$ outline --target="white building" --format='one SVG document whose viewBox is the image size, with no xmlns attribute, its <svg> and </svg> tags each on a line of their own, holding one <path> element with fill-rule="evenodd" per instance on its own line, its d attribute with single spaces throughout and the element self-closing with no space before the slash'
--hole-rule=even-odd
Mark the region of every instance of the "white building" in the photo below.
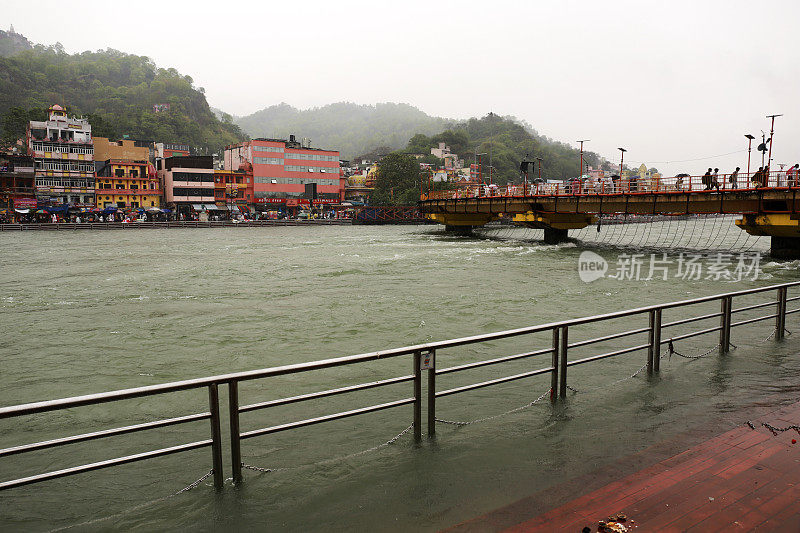
<svg viewBox="0 0 800 533">
<path fill-rule="evenodd" d="M 64 109 L 58 105 L 54 105 L 49 108 L 49 121 L 30 121 L 27 130 L 28 154 L 34 158 L 36 197 L 39 202 L 53 204 L 70 204 L 81 207 L 95 207 L 95 177 L 93 140 L 89 121 L 82 118 L 68 117 Z"/>
</svg>

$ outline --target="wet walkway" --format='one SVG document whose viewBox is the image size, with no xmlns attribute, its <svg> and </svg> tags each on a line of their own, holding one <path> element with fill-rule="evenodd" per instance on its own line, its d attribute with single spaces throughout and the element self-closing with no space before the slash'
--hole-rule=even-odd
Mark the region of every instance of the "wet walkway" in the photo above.
<svg viewBox="0 0 800 533">
<path fill-rule="evenodd" d="M 755 429 L 745 425 L 712 438 L 534 517 L 524 518 L 522 507 L 525 501 L 459 526 L 455 530 L 500 530 L 520 532 L 582 531 L 585 526 L 596 532 L 600 521 L 623 514 L 628 531 L 748 531 L 752 530 L 800 532 L 800 433 L 793 429 L 774 433 L 762 424 L 767 423 L 776 429 L 800 424 L 800 402 L 765 412 L 752 421 Z M 509 520 L 513 515 L 517 524 L 509 527 Z"/>
</svg>

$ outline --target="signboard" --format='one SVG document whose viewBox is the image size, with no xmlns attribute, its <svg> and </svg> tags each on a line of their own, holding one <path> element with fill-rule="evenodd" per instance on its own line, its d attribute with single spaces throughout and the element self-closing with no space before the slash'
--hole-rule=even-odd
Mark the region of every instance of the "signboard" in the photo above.
<svg viewBox="0 0 800 533">
<path fill-rule="evenodd" d="M 420 352 L 420 370 L 431 370 L 435 368 L 435 351 L 431 350 Z"/>
<path fill-rule="evenodd" d="M 37 208 L 37 200 L 34 198 L 14 198 L 13 203 L 15 208 Z"/>
</svg>

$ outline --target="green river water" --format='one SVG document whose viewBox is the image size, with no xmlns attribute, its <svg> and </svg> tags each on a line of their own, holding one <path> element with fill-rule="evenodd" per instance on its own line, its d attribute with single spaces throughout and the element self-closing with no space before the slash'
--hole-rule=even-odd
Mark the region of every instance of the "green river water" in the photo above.
<svg viewBox="0 0 800 533">
<path fill-rule="evenodd" d="M 586 229 L 578 237 L 606 243 L 542 245 L 529 230 L 498 229 L 473 237 L 456 237 L 430 226 L 352 227 L 339 226 L 0 233 L 0 405 L 4 406 L 347 355 L 512 328 L 800 279 L 799 263 L 760 261 L 763 272 L 757 280 L 599 280 L 586 284 L 578 278 L 578 255 L 587 247 L 614 264 L 619 253 L 638 250 L 610 245 L 631 243 L 647 256 L 668 237 L 673 246 L 764 250 L 766 243 L 717 229 L 732 223 L 728 219 L 700 224 L 692 221 L 630 225 L 628 238 L 620 228 Z M 245 483 L 215 493 L 209 478 L 191 491 L 165 498 L 207 472 L 212 464 L 208 448 L 0 492 L 0 529 L 5 531 L 98 530 L 432 531 L 457 524 L 591 471 L 699 425 L 725 429 L 744 422 L 737 412 L 763 403 L 795 401 L 800 390 L 800 313 L 787 319 L 787 329 L 797 332 L 779 343 L 765 338 L 773 331 L 771 320 L 736 328 L 731 339 L 738 348 L 723 358 L 715 352 L 697 361 L 664 358 L 660 377 L 624 379 L 645 364 L 643 351 L 570 368 L 570 384 L 578 391 L 556 407 L 545 400 L 527 409 L 468 426 L 438 425 L 437 438 L 415 445 L 409 432 L 388 446 L 357 455 L 390 439 L 411 424 L 411 405 L 243 441 L 243 462 L 277 470 L 268 474 L 245 470 Z M 0 448 L 208 410 L 205 389 L 0 421 Z M 0 481 L 208 438 L 208 421 L 204 421 L 0 459 Z M 242 404 L 409 374 L 413 368 L 409 358 L 399 358 L 241 384 Z M 439 399 L 436 413 L 443 419 L 469 421 L 521 407 L 549 390 L 549 377 L 544 375 Z M 243 431 L 409 397 L 411 382 L 241 415 Z M 535 335 L 441 351 L 436 364 L 446 367 L 549 346 L 548 335 Z M 449 388 L 548 366 L 548 355 L 439 377 L 438 388 Z M 647 326 L 644 316 L 571 331 L 570 341 Z M 642 336 L 609 342 L 569 355 L 576 358 L 646 342 Z M 716 344 L 716 333 L 676 343 L 682 353 L 702 353 Z M 225 477 L 229 477 L 227 419 L 223 419 Z M 773 293 L 741 299 L 739 306 L 775 298 Z M 717 304 L 698 307 L 693 314 L 718 312 Z M 739 315 L 743 319 L 768 314 L 764 308 Z M 665 314 L 665 321 L 686 317 L 678 311 Z M 676 334 L 700 328 L 694 324 L 676 330 Z"/>
</svg>

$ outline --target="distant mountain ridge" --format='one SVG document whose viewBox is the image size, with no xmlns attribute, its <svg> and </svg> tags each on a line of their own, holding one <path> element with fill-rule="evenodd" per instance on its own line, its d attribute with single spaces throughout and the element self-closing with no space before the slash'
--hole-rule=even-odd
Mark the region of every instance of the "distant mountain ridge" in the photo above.
<svg viewBox="0 0 800 533">
<path fill-rule="evenodd" d="M 247 116 L 235 117 L 234 122 L 251 137 L 286 138 L 292 133 L 301 138 L 310 138 L 313 146 L 341 151 L 342 158 L 347 159 L 384 147 L 394 150 L 403 149 L 411 137 L 419 133 L 433 135 L 455 125 L 457 121 L 428 115 L 414 106 L 402 103 L 379 103 L 372 105 L 363 105 L 347 102 L 341 102 L 304 110 L 300 110 L 286 103 L 271 106 Z"/>
</svg>

